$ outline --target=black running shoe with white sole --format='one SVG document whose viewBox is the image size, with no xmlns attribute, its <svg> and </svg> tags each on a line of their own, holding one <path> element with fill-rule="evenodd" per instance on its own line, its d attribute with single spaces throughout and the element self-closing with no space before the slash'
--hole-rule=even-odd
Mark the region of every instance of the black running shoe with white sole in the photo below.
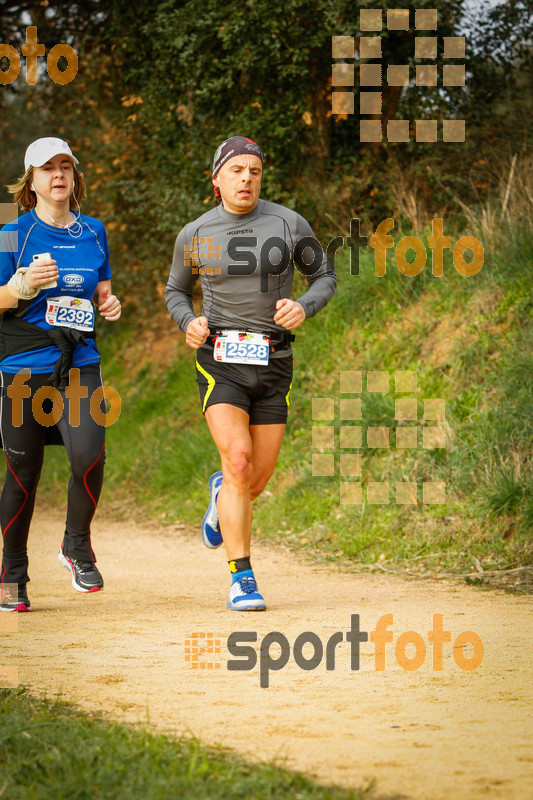
<svg viewBox="0 0 533 800">
<path fill-rule="evenodd" d="M 0 590 L 0 611 L 13 612 L 28 612 L 32 610 L 27 593 L 26 584 L 6 584 Z"/>
<path fill-rule="evenodd" d="M 84 562 L 68 557 L 64 555 L 61 546 L 58 557 L 60 562 L 72 575 L 72 585 L 75 590 L 83 593 L 100 591 L 104 586 L 104 582 L 101 574 L 93 562 Z"/>
</svg>

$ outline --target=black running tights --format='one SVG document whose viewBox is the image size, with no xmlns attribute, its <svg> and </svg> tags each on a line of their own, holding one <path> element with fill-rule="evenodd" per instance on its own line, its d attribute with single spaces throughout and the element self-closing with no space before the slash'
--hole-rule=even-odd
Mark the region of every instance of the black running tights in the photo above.
<svg viewBox="0 0 533 800">
<path fill-rule="evenodd" d="M 9 397 L 7 389 L 17 376 L 0 371 L 2 386 L 0 428 L 6 460 L 6 478 L 0 501 L 0 522 L 3 538 L 3 556 L 0 576 L 2 583 L 25 583 L 29 580 L 28 569 L 27 541 L 44 455 L 45 439 L 48 427 L 40 423 L 53 419 L 43 415 L 50 412 L 52 405 L 51 400 L 42 400 L 43 395 L 54 395 L 49 383 L 49 375 L 31 374 L 24 385 L 32 390 L 29 397 Z M 87 388 L 88 397 L 75 400 L 66 396 L 64 389 L 59 392 L 63 406 L 62 410 L 56 394 L 56 415 L 62 414 L 59 420 L 55 423 L 67 452 L 71 469 L 63 550 L 66 556 L 84 561 L 95 561 L 90 538 L 90 525 L 96 509 L 102 487 L 105 455 L 105 427 L 93 419 L 90 409 L 90 401 L 93 394 L 102 385 L 100 365 L 94 364 L 80 368 L 79 385 Z M 75 417 L 79 403 L 79 421 Z M 42 390 L 34 402 L 35 392 Z M 73 405 L 71 419 L 70 401 Z"/>
</svg>

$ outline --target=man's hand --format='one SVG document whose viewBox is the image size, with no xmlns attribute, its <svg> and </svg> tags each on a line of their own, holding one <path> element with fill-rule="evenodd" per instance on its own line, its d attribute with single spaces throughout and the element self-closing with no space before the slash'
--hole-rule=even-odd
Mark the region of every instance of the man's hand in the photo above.
<svg viewBox="0 0 533 800">
<path fill-rule="evenodd" d="M 300 326 L 305 320 L 306 316 L 303 307 L 296 301 L 286 298 L 282 298 L 276 302 L 276 313 L 273 318 L 275 323 L 289 330 L 292 330 Z"/>
<path fill-rule="evenodd" d="M 187 325 L 186 332 L 186 342 L 192 349 L 197 349 L 204 344 L 209 334 L 208 322 L 206 316 L 201 316 L 194 319 Z"/>
</svg>

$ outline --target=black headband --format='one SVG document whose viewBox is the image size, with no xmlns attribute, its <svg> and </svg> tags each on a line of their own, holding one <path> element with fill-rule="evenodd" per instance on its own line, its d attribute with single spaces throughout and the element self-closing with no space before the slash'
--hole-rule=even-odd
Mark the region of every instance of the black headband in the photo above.
<svg viewBox="0 0 533 800">
<path fill-rule="evenodd" d="M 261 159 L 262 165 L 264 165 L 264 154 L 258 145 L 251 139 L 241 136 L 234 136 L 222 142 L 217 149 L 213 161 L 212 178 L 214 178 L 222 166 L 228 159 L 241 154 L 255 155 Z"/>
</svg>

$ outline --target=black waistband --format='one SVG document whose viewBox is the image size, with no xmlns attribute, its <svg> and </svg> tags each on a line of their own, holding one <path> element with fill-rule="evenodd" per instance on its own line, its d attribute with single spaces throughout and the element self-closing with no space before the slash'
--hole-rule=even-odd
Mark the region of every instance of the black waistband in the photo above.
<svg viewBox="0 0 533 800">
<path fill-rule="evenodd" d="M 46 330 L 15 316 L 3 314 L 0 320 L 0 362 L 9 356 L 41 349 L 54 345 L 60 349 L 61 355 L 57 361 L 50 380 L 51 385 L 59 389 L 65 388 L 69 380 L 69 371 L 72 366 L 74 349 L 79 344 L 87 346 L 87 338 L 95 339 L 95 331 L 88 331 L 83 333 L 77 329 L 56 327 Z"/>
</svg>

